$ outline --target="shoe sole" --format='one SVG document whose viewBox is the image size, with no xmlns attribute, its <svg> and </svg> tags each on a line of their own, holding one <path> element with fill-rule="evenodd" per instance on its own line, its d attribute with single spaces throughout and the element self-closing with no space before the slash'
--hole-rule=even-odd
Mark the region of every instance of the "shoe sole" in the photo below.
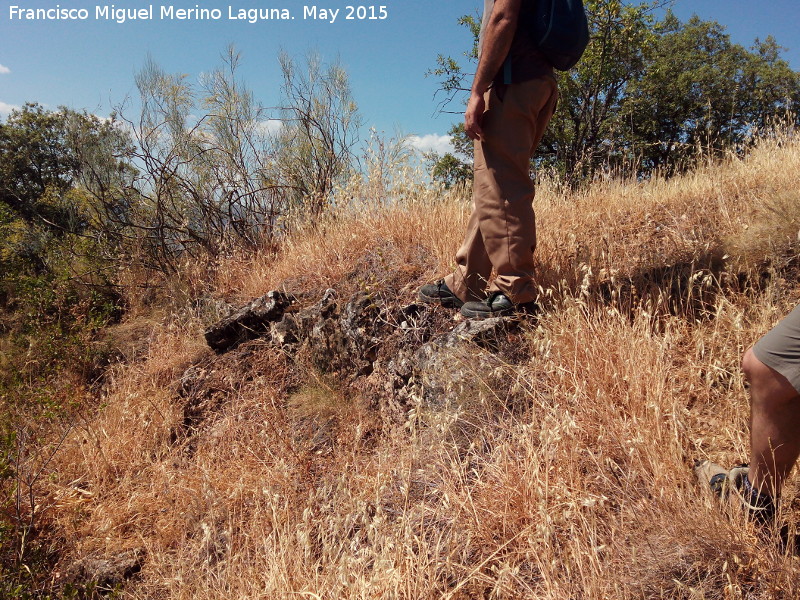
<svg viewBox="0 0 800 600">
<path fill-rule="evenodd" d="M 529 317 L 536 317 L 540 312 L 539 306 L 533 301 L 528 303 L 517 304 L 507 308 L 493 311 L 478 310 L 467 308 L 462 308 L 460 312 L 463 316 L 473 318 L 488 318 L 504 316 Z"/>
<path fill-rule="evenodd" d="M 439 304 L 445 308 L 460 309 L 463 305 L 465 303 L 456 297 L 445 298 L 428 296 L 419 291 L 418 297 L 422 302 L 430 304 Z"/>
<path fill-rule="evenodd" d="M 462 307 L 460 312 L 464 316 L 470 318 L 487 318 L 512 315 L 516 312 L 514 308 L 510 308 L 496 311 L 479 311 L 470 309 L 466 309 Z"/>
</svg>

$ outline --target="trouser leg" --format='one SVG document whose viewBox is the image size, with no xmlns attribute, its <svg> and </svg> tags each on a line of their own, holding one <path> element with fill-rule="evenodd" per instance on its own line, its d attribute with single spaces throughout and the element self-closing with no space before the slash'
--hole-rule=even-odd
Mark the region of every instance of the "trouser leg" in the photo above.
<svg viewBox="0 0 800 600">
<path fill-rule="evenodd" d="M 476 141 L 474 156 L 475 183 L 473 187 L 473 199 L 472 210 L 467 226 L 465 238 L 455 257 L 457 267 L 453 273 L 445 278 L 445 282 L 449 289 L 463 301 L 480 300 L 485 298 L 489 279 L 492 269 L 492 263 L 484 245 L 480 225 L 481 212 L 477 207 L 480 202 L 478 195 L 481 187 L 478 183 L 481 173 L 486 171 L 481 144 Z"/>
<path fill-rule="evenodd" d="M 530 160 L 555 109 L 557 90 L 555 80 L 548 77 L 503 87 L 501 99 L 494 87 L 487 94 L 487 108 L 482 121 L 483 139 L 476 142 L 473 209 L 464 243 L 456 255 L 457 269 L 445 280 L 449 288 L 464 301 L 483 297 L 492 266 L 498 275 L 488 291 L 502 291 L 518 304 L 534 300 L 536 293 L 533 277 L 533 254 L 536 244 L 535 215 L 533 209 L 534 186 L 530 176 Z"/>
</svg>

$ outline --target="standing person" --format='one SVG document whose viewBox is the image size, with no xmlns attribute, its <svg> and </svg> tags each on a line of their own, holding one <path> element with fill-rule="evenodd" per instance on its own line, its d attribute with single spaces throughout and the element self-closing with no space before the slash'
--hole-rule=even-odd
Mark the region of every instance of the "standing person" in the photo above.
<svg viewBox="0 0 800 600">
<path fill-rule="evenodd" d="M 529 307 L 535 298 L 533 253 L 536 245 L 535 213 L 533 209 L 534 185 L 530 175 L 530 161 L 555 110 L 558 94 L 553 68 L 537 48 L 532 38 L 530 23 L 535 2 L 531 0 L 485 0 L 479 45 L 479 60 L 464 118 L 466 134 L 474 141 L 474 176 L 473 207 L 463 244 L 456 254 L 456 270 L 443 279 L 422 287 L 419 294 L 421 300 L 459 309 L 467 317 L 485 317 L 506 314 Z M 496 278 L 488 285 L 492 269 L 496 272 Z"/>
<path fill-rule="evenodd" d="M 800 304 L 744 354 L 742 365 L 743 370 L 750 387 L 751 406 L 750 425 L 750 465 L 735 467 L 729 471 L 707 461 L 697 463 L 696 471 L 702 482 L 710 484 L 713 491 L 722 497 L 732 495 L 740 501 L 753 519 L 764 523 L 772 521 L 784 482 L 800 454 Z"/>
</svg>

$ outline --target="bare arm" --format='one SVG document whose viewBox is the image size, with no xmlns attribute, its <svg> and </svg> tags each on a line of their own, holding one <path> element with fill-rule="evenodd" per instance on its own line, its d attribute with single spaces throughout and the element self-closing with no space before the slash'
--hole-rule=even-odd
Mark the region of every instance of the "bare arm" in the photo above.
<svg viewBox="0 0 800 600">
<path fill-rule="evenodd" d="M 517 25 L 521 0 L 496 0 L 492 13 L 482 34 L 482 45 L 479 63 L 472 86 L 470 96 L 465 114 L 465 127 L 467 135 L 472 139 L 478 139 L 482 136 L 481 121 L 483 113 L 485 109 L 484 94 L 502 65 L 511 47 Z"/>
</svg>

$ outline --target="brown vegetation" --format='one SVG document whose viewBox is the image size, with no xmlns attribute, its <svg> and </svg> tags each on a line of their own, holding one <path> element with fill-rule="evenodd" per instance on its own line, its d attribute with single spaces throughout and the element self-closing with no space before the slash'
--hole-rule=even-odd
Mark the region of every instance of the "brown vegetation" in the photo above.
<svg viewBox="0 0 800 600">
<path fill-rule="evenodd" d="M 739 363 L 743 351 L 798 301 L 798 236 L 800 232 L 800 141 L 789 136 L 764 141 L 745 159 L 732 158 L 673 179 L 638 182 L 599 181 L 584 192 L 564 197 L 544 181 L 537 194 L 542 315 L 514 335 L 514 349 L 488 360 L 488 351 L 476 347 L 463 360 L 468 364 L 459 399 L 442 406 L 418 403 L 394 426 L 376 414 L 375 388 L 325 374 L 258 341 L 249 342 L 246 359 L 212 358 L 201 332 L 221 312 L 211 300 L 162 320 L 133 359 L 111 368 L 97 409 L 77 411 L 69 434 L 38 484 L 39 504 L 51 538 L 59 543 L 63 569 L 77 558 L 136 552 L 142 569 L 125 587 L 129 598 L 794 598 L 800 591 L 798 559 L 734 511 L 719 506 L 696 486 L 690 465 L 696 457 L 730 464 L 746 456 L 748 403 Z M 469 209 L 464 192 L 440 193 L 419 185 L 395 183 L 390 196 L 344 206 L 295 232 L 277 252 L 232 257 L 217 267 L 212 295 L 237 305 L 276 288 L 299 294 L 309 304 L 331 286 L 343 297 L 364 290 L 388 305 L 414 302 L 417 286 L 449 270 Z M 180 379 L 191 364 L 206 369 L 210 401 L 188 421 Z M 781 518 L 793 527 L 800 516 L 800 500 L 793 487 L 787 490 Z M 453 327 L 450 312 L 437 308 L 439 329 Z M 341 197 L 363 197 L 363 190 L 348 190 Z"/>
</svg>

